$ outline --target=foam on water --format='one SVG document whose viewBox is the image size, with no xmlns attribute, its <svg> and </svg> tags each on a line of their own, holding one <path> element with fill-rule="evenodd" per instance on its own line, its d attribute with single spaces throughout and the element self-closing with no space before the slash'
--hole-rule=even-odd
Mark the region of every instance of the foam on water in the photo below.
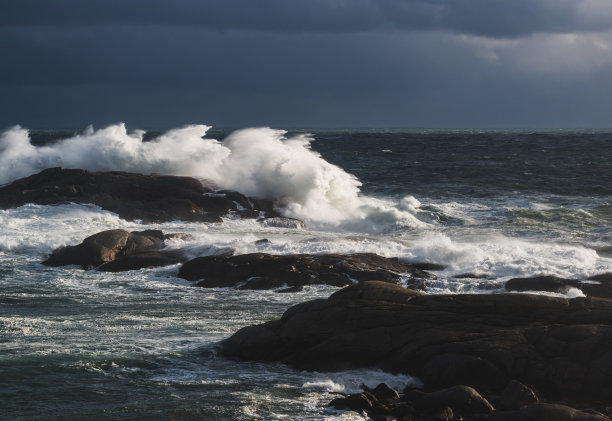
<svg viewBox="0 0 612 421">
<path fill-rule="evenodd" d="M 411 261 L 425 261 L 445 264 L 448 268 L 440 274 L 450 276 L 459 273 L 470 273 L 486 275 L 497 278 L 542 275 L 556 275 L 561 277 L 580 278 L 612 270 L 612 259 L 604 258 L 597 254 L 596 250 L 579 245 L 531 241 L 492 234 L 475 241 L 471 239 L 467 241 L 455 240 L 446 235 L 438 233 L 432 233 L 423 236 L 413 242 L 413 247 L 408 249 L 405 258 Z"/>
<path fill-rule="evenodd" d="M 0 183 L 5 183 L 50 167 L 80 168 L 95 171 L 119 170 L 149 174 L 154 173 L 191 176 L 211 180 L 221 188 L 232 189 L 256 197 L 274 200 L 286 215 L 327 226 L 344 226 L 363 231 L 377 230 L 390 224 L 398 224 L 404 227 L 419 227 L 425 225 L 415 216 L 413 207 L 360 195 L 360 183 L 357 178 L 325 160 L 310 148 L 311 136 L 302 134 L 287 138 L 285 131 L 262 128 L 254 128 L 236 131 L 225 138 L 222 142 L 204 137 L 210 126 L 193 125 L 171 130 L 149 142 L 143 142 L 144 131 L 128 132 L 123 123 L 95 131 L 91 127 L 83 133 L 57 142 L 49 146 L 37 147 L 31 144 L 27 130 L 17 126 L 0 135 Z"/>
<path fill-rule="evenodd" d="M 134 228 L 138 225 L 120 219 L 117 215 L 103 210 L 95 206 L 88 205 L 66 204 L 53 206 L 26 205 L 16 209 L 0 210 L 0 225 L 2 229 L 0 233 L 0 251 L 6 251 L 26 253 L 48 253 L 54 248 L 80 242 L 85 237 L 100 231 L 113 228 Z"/>
<path fill-rule="evenodd" d="M 187 248 L 192 256 L 218 253 L 229 247 L 239 254 L 260 251 L 274 254 L 371 252 L 412 262 L 429 262 L 447 265 L 426 283 L 428 293 L 502 293 L 508 277 L 550 274 L 577 279 L 612 270 L 612 259 L 609 254 L 610 198 L 509 194 L 490 196 L 407 196 L 405 172 L 393 181 L 384 177 L 380 183 L 394 183 L 398 195 L 388 198 L 365 196 L 357 179 L 312 151 L 308 135 L 288 137 L 282 132 L 264 128 L 234 132 L 222 142 L 202 138 L 209 127 L 192 126 L 170 131 L 149 142 L 143 142 L 143 132 L 128 132 L 122 124 L 96 131 L 91 130 L 44 148 L 31 145 L 27 131 L 16 127 L 0 136 L 0 183 L 52 166 L 189 175 L 214 181 L 222 187 L 276 200 L 286 214 L 308 220 L 307 229 L 272 228 L 254 220 L 227 219 L 220 223 L 203 224 L 176 221 L 162 224 L 142 224 L 126 221 L 95 206 L 69 204 L 54 206 L 29 205 L 0 212 L 0 341 L 3 347 L 0 392 L 7 397 L 4 411 L 18 419 L 32 419 L 56 410 L 65 418 L 149 419 L 153 416 L 207 419 L 365 419 L 356 413 L 334 411 L 327 406 L 334 392 L 358 392 L 362 383 L 374 388 L 380 381 L 402 390 L 407 384 L 418 386 L 418 379 L 370 370 L 355 370 L 342 373 L 307 373 L 279 364 L 228 361 L 216 355 L 216 344 L 242 327 L 278 318 L 292 305 L 312 299 L 329 297 L 337 288 L 313 285 L 293 294 L 258 291 L 193 288 L 190 283 L 176 277 L 178 265 L 115 274 L 81 270 L 75 267 L 47 268 L 39 263 L 55 247 L 79 243 L 87 236 L 106 229 L 121 228 L 128 230 L 156 229 L 193 234 L 193 240 L 168 240 L 167 248 Z M 399 154 L 404 141 L 391 145 L 393 152 L 378 155 L 408 163 L 415 160 Z M 376 177 L 398 168 L 377 161 Z M 578 289 L 570 289 L 567 294 L 536 293 L 569 297 L 583 296 Z M 376 153 L 388 145 L 375 146 Z M 255 244 L 265 237 L 270 242 Z"/>
<path fill-rule="evenodd" d="M 185 232 L 193 235 L 193 240 L 171 240 L 166 245 L 170 248 L 185 248 L 191 257 L 218 254 L 232 249 L 236 254 L 259 252 L 275 254 L 374 253 L 387 257 L 398 257 L 409 262 L 427 262 L 445 265 L 447 269 L 437 274 L 444 279 L 460 273 L 471 273 L 497 279 L 521 276 L 532 276 L 542 274 L 573 278 L 584 278 L 595 274 L 612 271 L 612 259 L 598 254 L 596 250 L 582 245 L 509 237 L 494 231 L 483 231 L 478 236 L 460 231 L 440 232 L 434 229 L 417 233 L 399 231 L 391 235 L 357 234 L 349 232 L 328 232 L 306 229 L 302 230 L 268 227 L 254 220 L 226 220 L 221 223 L 207 224 L 179 222 L 146 225 L 122 220 L 114 214 L 92 206 L 70 204 L 55 206 L 28 205 L 15 209 L 0 211 L 0 223 L 4 228 L 0 235 L 0 252 L 35 255 L 38 260 L 57 247 L 80 243 L 85 237 L 106 229 L 122 228 L 128 230 L 161 229 L 167 232 Z M 256 241 L 264 238 L 269 239 L 267 243 L 257 245 Z"/>
</svg>

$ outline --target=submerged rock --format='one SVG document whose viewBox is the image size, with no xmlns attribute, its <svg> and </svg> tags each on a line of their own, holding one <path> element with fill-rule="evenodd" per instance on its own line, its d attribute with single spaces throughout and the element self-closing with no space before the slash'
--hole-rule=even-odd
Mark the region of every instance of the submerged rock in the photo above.
<svg viewBox="0 0 612 421">
<path fill-rule="evenodd" d="M 569 299 L 523 294 L 459 295 L 427 295 L 389 283 L 379 282 L 364 282 L 338 291 L 325 300 L 319 299 L 296 305 L 287 310 L 280 319 L 241 329 L 221 344 L 221 354 L 231 358 L 262 361 L 280 361 L 301 369 L 321 371 L 335 371 L 365 367 L 375 367 L 394 373 L 403 373 L 419 377 L 427 387 L 470 386 L 479 390 L 500 392 L 513 379 L 531 385 L 548 398 L 568 396 L 583 401 L 596 400 L 611 401 L 612 394 L 612 300 L 597 298 L 581 298 Z"/>
<path fill-rule="evenodd" d="M 138 269 L 148 267 L 172 265 L 186 260 L 181 250 L 162 250 L 165 240 L 173 238 L 188 239 L 192 236 L 185 234 L 165 234 L 159 230 L 151 230 L 130 232 L 120 229 L 114 229 L 101 232 L 88 237 L 79 245 L 63 247 L 54 250 L 50 256 L 43 264 L 49 266 L 79 265 L 83 268 L 114 272 Z"/>
<path fill-rule="evenodd" d="M 279 217 L 278 212 L 274 211 L 272 202 L 249 198 L 237 192 L 225 191 L 216 192 L 208 187 L 204 187 L 200 181 L 190 177 L 154 175 L 146 175 L 122 172 L 92 172 L 76 169 L 49 168 L 37 174 L 17 180 L 0 188 L 0 208 L 4 209 L 17 207 L 30 203 L 48 205 L 73 202 L 78 203 L 90 203 L 117 214 L 122 218 L 128 220 L 141 220 L 147 222 L 160 222 L 176 220 L 212 222 L 219 222 L 222 216 L 233 214 L 246 218 Z"/>
<path fill-rule="evenodd" d="M 402 273 L 414 278 L 425 279 L 432 275 L 410 264 L 404 263 L 395 258 L 387 258 L 370 253 L 365 253 L 346 255 L 337 254 L 315 255 L 306 254 L 294 255 L 274 255 L 263 253 L 252 253 L 235 256 L 206 256 L 187 261 L 179 270 L 179 277 L 192 281 L 199 281 L 195 286 L 206 287 L 237 287 L 243 289 L 267 289 L 314 284 L 324 284 L 336 286 L 344 286 L 368 280 L 376 280 L 394 283 L 402 282 Z"/>
</svg>

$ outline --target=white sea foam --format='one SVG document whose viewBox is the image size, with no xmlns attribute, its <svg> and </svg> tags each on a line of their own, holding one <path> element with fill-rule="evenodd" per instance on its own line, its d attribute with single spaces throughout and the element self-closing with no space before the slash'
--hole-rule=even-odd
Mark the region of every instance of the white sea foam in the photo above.
<svg viewBox="0 0 612 421">
<path fill-rule="evenodd" d="M 440 273 L 440 277 L 449 277 L 454 274 L 465 273 L 483 274 L 496 278 L 543 275 L 554 275 L 570 278 L 583 278 L 595 274 L 612 270 L 612 259 L 602 258 L 595 250 L 579 245 L 524 240 L 492 234 L 478 240 L 461 241 L 439 233 L 429 233 L 413 241 L 413 246 L 407 249 L 406 259 L 410 261 L 424 261 L 444 264 L 448 267 Z"/>
<path fill-rule="evenodd" d="M 465 292 L 471 288 L 470 281 L 452 282 L 453 275 L 464 273 L 484 275 L 499 280 L 504 278 L 545 274 L 573 278 L 584 278 L 595 274 L 612 271 L 612 259 L 600 256 L 594 249 L 575 244 L 564 244 L 507 237 L 494 232 L 482 233 L 476 237 L 461 231 L 442 233 L 431 230 L 411 233 L 388 235 L 356 234 L 348 232 L 330 232 L 267 227 L 253 220 L 229 220 L 215 224 L 202 224 L 176 221 L 171 223 L 145 225 L 122 220 L 114 214 L 93 206 L 69 204 L 54 206 L 27 205 L 16 209 L 0 211 L 0 252 L 22 254 L 36 254 L 38 259 L 57 247 L 80 243 L 85 237 L 106 229 L 120 228 L 128 230 L 160 229 L 166 232 L 183 232 L 192 234 L 194 238 L 188 241 L 176 240 L 168 242 L 168 248 L 186 248 L 191 257 L 223 253 L 232 250 L 237 254 L 260 252 L 275 254 L 375 253 L 387 257 L 398 257 L 410 262 L 429 262 L 445 265 L 447 269 L 437 272 L 443 283 L 430 282 L 433 292 Z M 265 237 L 269 242 L 260 245 L 255 242 Z M 489 281 L 475 280 L 474 285 Z"/>
<path fill-rule="evenodd" d="M 73 204 L 52 206 L 26 205 L 16 209 L 0 210 L 0 225 L 2 229 L 0 233 L 0 250 L 5 251 L 27 253 L 47 253 L 57 247 L 81 242 L 85 237 L 106 229 L 118 228 L 133 229 L 139 225 L 122 220 L 115 214 L 103 210 L 98 207 Z"/>
<path fill-rule="evenodd" d="M 337 373 L 315 374 L 316 378 L 308 381 L 301 386 L 305 388 L 329 392 L 352 393 L 357 393 L 363 391 L 362 385 L 372 388 L 376 387 L 379 383 L 384 383 L 391 387 L 401 391 L 407 386 L 416 387 L 423 387 L 422 382 L 417 378 L 401 374 L 395 375 L 378 370 L 366 369 L 356 369 Z"/>
<path fill-rule="evenodd" d="M 377 230 L 389 224 L 398 224 L 404 227 L 416 227 L 425 225 L 416 218 L 414 207 L 362 196 L 360 192 L 360 182 L 352 175 L 325 160 L 310 148 L 311 136 L 302 134 L 287 138 L 284 131 L 267 128 L 254 128 L 236 131 L 221 142 L 204 137 L 210 126 L 194 125 L 172 130 L 148 142 L 143 142 L 144 131 L 128 132 L 123 123 L 95 131 L 91 127 L 83 133 L 47 146 L 37 147 L 31 144 L 27 130 L 17 126 L 0 135 L 0 184 L 38 172 L 47 167 L 81 168 L 94 171 L 122 170 L 131 172 L 185 175 L 211 180 L 222 188 L 233 189 L 252 196 L 274 200 L 286 215 L 303 219 L 311 223 L 365 230 Z"/>
</svg>

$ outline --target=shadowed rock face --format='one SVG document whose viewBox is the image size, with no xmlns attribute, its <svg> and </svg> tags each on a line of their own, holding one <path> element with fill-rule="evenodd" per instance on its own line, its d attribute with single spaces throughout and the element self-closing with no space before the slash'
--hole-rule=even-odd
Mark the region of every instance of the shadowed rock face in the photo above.
<svg viewBox="0 0 612 421">
<path fill-rule="evenodd" d="M 172 176 L 148 175 L 120 172 L 90 172 L 85 170 L 73 169 L 50 168 L 39 173 L 19 180 L 0 188 L 0 208 L 4 209 L 16 207 L 30 203 L 48 205 L 72 202 L 79 203 L 92 203 L 117 214 L 122 218 L 128 220 L 138 219 L 147 222 L 161 222 L 174 220 L 218 222 L 222 216 L 232 213 L 246 218 L 273 217 L 280 216 L 274 210 L 271 202 L 257 199 L 251 199 L 237 192 L 225 191 L 214 192 L 211 188 L 204 187 L 201 182 L 193 178 Z"/>
<path fill-rule="evenodd" d="M 600 413 L 594 412 L 581 411 L 565 405 L 555 404 L 535 404 L 513 411 L 499 411 L 488 414 L 486 419 L 492 421 L 543 421 L 547 420 L 562 421 L 610 421 L 610 418 Z"/>
<path fill-rule="evenodd" d="M 500 391 L 513 379 L 534 386 L 543 395 L 550 398 L 566 396 L 587 401 L 592 399 L 611 400 L 612 391 L 612 300 L 597 298 L 568 299 L 521 294 L 465 295 L 426 295 L 388 283 L 378 282 L 365 282 L 338 291 L 326 300 L 320 299 L 299 304 L 287 310 L 281 319 L 242 329 L 221 344 L 222 355 L 239 359 L 265 361 L 281 361 L 302 369 L 322 371 L 336 371 L 361 367 L 376 367 L 393 373 L 404 373 L 419 377 L 427 387 L 466 385 L 481 391 Z"/>
<path fill-rule="evenodd" d="M 333 254 L 321 255 L 273 255 L 262 253 L 252 253 L 235 256 L 209 256 L 197 258 L 185 263 L 179 270 L 179 277 L 192 281 L 199 281 L 195 286 L 206 287 L 238 287 L 242 289 L 269 289 L 284 286 L 293 287 L 312 284 L 326 284 L 336 286 L 344 286 L 367 280 L 377 280 L 399 284 L 402 272 L 420 280 L 429 278 L 431 275 L 420 269 L 420 264 L 413 265 L 402 262 L 395 258 L 387 258 L 369 253 L 346 255 Z M 430 265 L 430 268 L 441 268 Z"/>
<path fill-rule="evenodd" d="M 43 264 L 50 266 L 79 265 L 85 269 L 93 269 L 114 272 L 138 269 L 148 267 L 172 265 L 186 260 L 180 250 L 161 250 L 164 246 L 164 241 L 171 238 L 180 238 L 187 239 L 191 236 L 184 234 L 166 234 L 158 230 L 150 230 L 131 233 L 120 229 L 115 229 L 101 232 L 88 237 L 80 245 L 63 247 L 55 250 Z"/>
</svg>

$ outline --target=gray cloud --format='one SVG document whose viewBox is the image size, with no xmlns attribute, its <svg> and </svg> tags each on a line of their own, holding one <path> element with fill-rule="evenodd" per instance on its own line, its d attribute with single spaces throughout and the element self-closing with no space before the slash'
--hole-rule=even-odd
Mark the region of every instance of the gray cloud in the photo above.
<svg viewBox="0 0 612 421">
<path fill-rule="evenodd" d="M 99 125 L 120 121 L 139 127 L 173 126 L 193 122 L 225 126 L 269 125 L 283 127 L 424 127 L 609 126 L 612 74 L 612 30 L 594 31 L 607 25 L 609 0 L 551 0 L 509 1 L 489 0 L 371 1 L 367 0 L 253 1 L 226 0 L 217 2 L 138 0 L 41 1 L 23 0 L 0 2 L 0 126 L 17 125 L 44 127 Z"/>
<path fill-rule="evenodd" d="M 8 0 L 0 3 L 0 26 L 83 26 L 117 24 L 134 24 L 188 26 L 220 30 L 246 30 L 285 33 L 314 32 L 342 33 L 347 32 L 364 32 L 391 29 L 413 31 L 445 31 L 493 37 L 518 37 L 538 33 L 558 33 L 600 31 L 612 28 L 612 2 L 607 0 L 341 0 L 104 0 Z"/>
<path fill-rule="evenodd" d="M 612 44 L 612 34 L 575 36 L 542 35 L 523 40 L 500 40 L 435 32 L 330 34 L 286 34 L 251 32 L 223 32 L 200 29 L 117 25 L 97 28 L 41 28 L 0 30 L 0 37 L 12 41 L 0 44 L 0 56 L 6 59 L 0 70 L 0 125 L 23 124 L 27 126 L 81 126 L 125 121 L 133 126 L 148 127 L 173 126 L 193 122 L 236 127 L 254 125 L 336 127 L 419 127 L 608 126 L 612 98 L 603 94 L 612 84 L 612 59 L 605 49 Z"/>
</svg>

